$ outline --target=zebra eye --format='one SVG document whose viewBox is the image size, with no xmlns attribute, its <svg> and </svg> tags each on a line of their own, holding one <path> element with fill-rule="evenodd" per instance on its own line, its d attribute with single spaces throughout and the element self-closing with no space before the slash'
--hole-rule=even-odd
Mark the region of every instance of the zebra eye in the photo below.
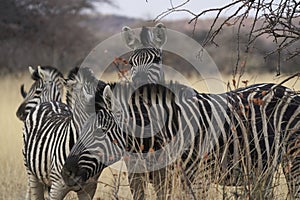
<svg viewBox="0 0 300 200">
<path fill-rule="evenodd" d="M 129 62 L 129 65 L 133 66 L 133 64 L 132 60 L 129 60 L 128 64 Z"/>
<path fill-rule="evenodd" d="M 131 71 L 132 76 L 134 76 L 136 73 L 136 71 L 133 67 Z"/>
<path fill-rule="evenodd" d="M 155 57 L 153 61 L 153 63 L 154 63 L 158 64 L 161 60 L 161 57 Z"/>
<path fill-rule="evenodd" d="M 42 89 L 37 89 L 36 92 L 37 95 L 40 95 L 42 93 Z"/>
</svg>

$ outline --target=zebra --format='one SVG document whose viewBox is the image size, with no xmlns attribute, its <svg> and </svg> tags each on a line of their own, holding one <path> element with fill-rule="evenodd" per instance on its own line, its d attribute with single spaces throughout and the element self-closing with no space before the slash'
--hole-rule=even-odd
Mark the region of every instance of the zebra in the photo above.
<svg viewBox="0 0 300 200">
<path fill-rule="evenodd" d="M 24 123 L 24 129 L 23 133 L 24 145 L 23 154 L 29 182 L 29 188 L 26 198 L 30 199 L 31 195 L 35 199 L 44 199 L 44 189 L 48 190 L 50 199 L 63 199 L 66 194 L 72 190 L 76 191 L 79 199 L 90 199 L 94 194 L 97 186 L 94 182 L 78 187 L 69 187 L 65 185 L 63 179 L 61 178 L 60 171 L 69 152 L 79 136 L 79 132 L 88 117 L 93 113 L 94 107 L 94 94 L 97 85 L 102 83 L 97 80 L 89 68 L 76 68 L 70 71 L 68 78 L 65 82 L 67 90 L 67 104 L 57 101 L 52 101 L 41 103 L 30 111 Z"/>
<path fill-rule="evenodd" d="M 132 80 L 135 84 L 140 85 L 148 83 L 157 83 L 164 80 L 164 73 L 162 67 L 162 46 L 166 43 L 167 39 L 166 32 L 166 27 L 162 23 L 158 23 L 152 30 L 146 27 L 142 27 L 139 40 L 135 35 L 133 30 L 126 26 L 122 28 L 122 37 L 128 47 L 133 50 L 133 52 L 129 59 L 129 63 L 131 66 L 131 76 Z"/>
<path fill-rule="evenodd" d="M 145 85 L 132 92 L 133 87 L 125 84 L 107 84 L 100 94 L 96 94 L 96 104 L 113 105 L 114 109 L 108 109 L 114 116 L 119 128 L 114 127 L 114 133 L 107 135 L 96 128 L 92 122 L 100 118 L 91 119 L 91 124 L 83 131 L 78 143 L 74 145 L 63 167 L 62 176 L 66 183 L 76 184 L 76 179 L 81 184 L 101 171 L 106 164 L 103 156 L 110 157 L 109 163 L 113 163 L 128 153 L 135 153 L 144 159 L 143 153 L 150 154 L 165 148 L 170 144 L 172 148 L 166 154 L 166 158 L 172 154 L 180 160 L 182 168 L 188 180 L 192 183 L 195 178 L 195 171 L 202 160 L 211 163 L 209 170 L 209 175 L 218 179 L 218 183 L 234 186 L 241 185 L 248 178 L 250 182 L 252 177 L 260 175 L 262 192 L 254 192 L 248 195 L 261 199 L 271 195 L 270 189 L 273 175 L 279 164 L 290 167 L 284 171 L 287 181 L 290 194 L 295 198 L 300 198 L 300 177 L 298 161 L 300 155 L 298 146 L 300 130 L 300 96 L 284 86 L 269 83 L 267 84 L 255 84 L 244 88 L 231 91 L 221 94 L 211 94 L 199 93 L 191 88 L 176 84 L 163 86 L 156 84 Z M 150 179 L 154 184 L 159 199 L 167 196 L 164 187 L 157 188 L 159 182 L 165 187 L 164 169 L 153 171 L 150 165 L 148 169 L 153 174 Z M 137 187 L 144 184 L 140 174 L 134 172 L 129 179 L 134 199 L 144 199 L 143 187 Z M 127 161 L 128 169 L 133 169 L 134 165 Z M 162 177 L 159 181 L 155 180 L 158 176 Z M 178 154 L 173 153 L 174 148 Z M 155 130 L 155 125 L 160 128 Z M 106 110 L 103 106 L 101 111 Z"/>
<path fill-rule="evenodd" d="M 24 99 L 17 111 L 16 114 L 19 119 L 24 122 L 29 112 L 41 103 L 43 102 L 47 102 L 52 100 L 57 101 L 61 101 L 62 98 L 64 81 L 62 73 L 57 69 L 51 66 L 38 66 L 37 69 L 33 69 L 30 65 L 29 67 L 29 71 L 31 75 L 31 78 L 35 81 L 32 85 L 28 93 L 24 89 L 24 84 L 21 85 L 21 94 Z M 30 188 L 28 184 L 27 190 L 27 194 L 30 194 Z"/>
<path fill-rule="evenodd" d="M 31 78 L 35 81 L 32 85 L 28 93 L 24 89 L 24 85 L 21 86 L 21 93 L 24 99 L 23 101 L 17 110 L 16 114 L 18 118 L 23 122 L 26 118 L 26 117 L 31 110 L 38 105 L 43 102 L 52 101 L 61 101 L 63 93 L 64 79 L 62 73 L 57 69 L 51 66 L 38 66 L 36 70 L 29 66 L 29 71 L 31 75 Z"/>
</svg>

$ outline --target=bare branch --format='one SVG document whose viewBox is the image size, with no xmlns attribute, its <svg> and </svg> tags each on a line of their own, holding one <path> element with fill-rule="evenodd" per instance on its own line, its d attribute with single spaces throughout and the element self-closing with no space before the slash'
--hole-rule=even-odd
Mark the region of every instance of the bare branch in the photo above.
<svg viewBox="0 0 300 200">
<path fill-rule="evenodd" d="M 194 30 L 198 19 L 208 13 L 216 13 L 203 44 L 204 46 L 210 43 L 218 45 L 215 41 L 216 37 L 218 36 L 226 24 L 235 25 L 238 21 L 238 41 L 237 39 L 238 47 L 237 46 L 238 52 L 236 64 L 233 74 L 237 74 L 238 68 L 240 61 L 240 40 L 239 35 L 243 26 L 245 19 L 251 20 L 252 24 L 247 32 L 248 40 L 245 49 L 245 53 L 247 53 L 257 39 L 261 37 L 267 37 L 273 41 L 276 46 L 273 50 L 266 54 L 266 57 L 275 53 L 277 53 L 279 57 L 284 57 L 288 53 L 286 60 L 294 58 L 298 55 L 300 55 L 300 48 L 292 48 L 294 44 L 300 43 L 300 1 L 294 0 L 234 0 L 221 7 L 207 9 L 197 14 L 187 9 L 181 8 L 190 2 L 187 0 L 181 4 L 170 9 L 160 14 L 156 19 L 160 19 L 174 12 L 185 12 L 190 14 L 193 18 L 188 22 L 190 23 L 194 22 Z M 277 74 L 280 74 L 280 64 L 281 58 L 278 58 Z M 230 15 L 225 17 L 221 17 L 230 9 Z M 172 0 L 170 0 L 171 5 L 173 5 Z M 243 34 L 245 34 L 245 30 L 243 30 Z"/>
</svg>

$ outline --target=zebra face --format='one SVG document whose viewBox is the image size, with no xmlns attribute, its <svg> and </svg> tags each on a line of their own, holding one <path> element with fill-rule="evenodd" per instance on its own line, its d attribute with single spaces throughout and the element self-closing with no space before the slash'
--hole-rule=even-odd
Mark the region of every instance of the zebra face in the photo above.
<svg viewBox="0 0 300 200">
<path fill-rule="evenodd" d="M 80 137 L 72 149 L 65 163 L 61 172 L 63 178 L 66 185 L 70 187 L 80 187 L 93 181 L 96 181 L 96 179 L 105 167 L 111 163 L 115 162 L 121 158 L 122 152 L 120 146 L 124 145 L 125 143 L 120 130 L 118 122 L 114 114 L 114 110 L 116 106 L 115 100 L 112 96 L 112 92 L 109 86 L 106 86 L 100 95 L 102 97 L 97 99 L 96 113 L 92 114 L 86 121 L 80 133 Z M 99 96 L 99 93 L 95 94 Z"/>
<path fill-rule="evenodd" d="M 80 169 L 78 165 L 79 157 L 80 156 L 69 156 L 68 159 L 61 172 L 63 179 L 66 185 L 70 187 L 78 187 L 78 191 L 80 188 L 80 186 L 86 182 L 88 176 L 86 172 L 88 171 Z"/>
<path fill-rule="evenodd" d="M 70 107 L 74 109 L 81 110 L 80 113 L 77 113 L 82 116 L 83 113 L 81 111 L 85 111 L 85 113 L 91 113 L 95 112 L 95 93 L 97 88 L 106 84 L 101 81 L 100 81 L 95 77 L 93 71 L 88 68 L 73 68 L 75 69 L 71 70 L 68 76 L 68 79 L 65 84 L 67 92 L 67 100 L 66 98 L 67 103 Z M 82 108 L 78 107 L 82 106 Z"/>
<path fill-rule="evenodd" d="M 114 117 L 109 113 L 105 111 L 98 111 L 98 113 L 90 117 L 85 124 L 80 135 L 80 137 L 72 149 L 71 152 L 66 160 L 62 170 L 61 174 L 66 185 L 70 187 L 81 187 L 94 181 L 97 181 L 97 178 L 104 168 L 110 164 L 110 163 L 115 162 L 121 158 L 121 152 L 122 152 L 116 144 L 117 139 L 112 139 L 116 136 L 116 132 L 121 132 L 117 125 L 114 124 Z"/>
<path fill-rule="evenodd" d="M 162 79 L 161 74 L 162 53 L 160 49 L 149 47 L 149 48 L 136 49 L 133 53 L 129 59 L 129 64 L 131 65 L 131 69 L 132 81 L 135 83 L 142 84 L 151 83 L 155 83 L 161 80 Z"/>
<path fill-rule="evenodd" d="M 25 97 L 23 102 L 19 107 L 16 113 L 17 117 L 22 121 L 24 121 L 25 120 L 27 115 L 30 111 L 31 110 L 39 104 L 40 104 L 40 97 L 43 91 L 44 85 L 44 83 L 40 80 L 39 80 L 32 85 L 28 93 L 27 92 Z"/>
<path fill-rule="evenodd" d="M 35 70 L 33 70 L 32 67 L 29 67 L 29 71 L 31 74 L 31 78 L 35 81 L 32 85 L 29 91 L 26 93 L 22 84 L 21 89 L 21 93 L 24 98 L 23 102 L 21 104 L 17 110 L 16 114 L 18 118 L 23 122 L 26 118 L 28 113 L 39 104 L 43 102 L 54 100 L 55 101 L 61 101 L 61 96 L 63 92 L 64 79 L 61 73 L 55 68 L 47 66 L 45 67 L 39 67 Z"/>
<path fill-rule="evenodd" d="M 124 27 L 122 30 L 122 35 L 125 42 L 127 46 L 134 51 L 129 59 L 129 64 L 131 65 L 132 79 L 134 83 L 139 85 L 149 83 L 155 83 L 159 82 L 164 79 L 162 71 L 162 47 L 166 42 L 166 29 L 163 24 L 159 23 L 152 29 L 145 27 L 143 27 L 140 33 L 140 37 L 138 39 L 135 35 L 133 30 L 128 27 Z"/>
</svg>

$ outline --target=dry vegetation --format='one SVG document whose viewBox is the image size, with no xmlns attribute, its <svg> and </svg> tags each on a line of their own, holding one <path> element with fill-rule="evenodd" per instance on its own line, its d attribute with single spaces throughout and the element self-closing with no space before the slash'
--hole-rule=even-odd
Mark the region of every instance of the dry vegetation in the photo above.
<svg viewBox="0 0 300 200">
<path fill-rule="evenodd" d="M 1 77 L 1 93 L 0 102 L 1 114 L 0 125 L 1 129 L 0 140 L 0 178 L 0 199 L 24 199 L 26 191 L 26 185 L 27 183 L 25 171 L 23 164 L 21 149 L 22 149 L 22 124 L 15 115 L 16 110 L 22 99 L 19 90 L 20 84 L 25 83 L 25 88 L 28 88 L 31 84 L 31 82 L 27 75 L 18 76 L 8 75 L 10 76 Z M 107 168 L 99 180 L 98 190 L 95 199 L 114 199 L 117 195 L 119 199 L 132 199 L 127 178 L 125 171 L 120 173 L 118 170 Z M 215 187 L 211 187 L 209 197 L 211 199 L 233 199 L 235 191 L 240 191 L 240 188 L 230 188 L 229 190 L 220 185 Z M 286 77 L 276 78 L 271 74 L 265 75 L 244 75 L 241 80 L 248 80 L 250 85 L 252 83 L 269 82 L 274 82 L 278 83 Z M 172 199 L 182 199 L 186 198 L 186 194 L 182 189 L 183 187 L 181 179 L 177 176 L 176 177 L 176 171 L 173 172 L 171 181 L 173 186 L 172 193 Z M 286 199 L 287 191 L 283 176 L 279 174 L 274 182 L 276 186 L 274 189 L 276 191 L 275 195 L 275 199 Z M 205 86 L 205 81 L 202 81 L 194 77 L 188 81 L 199 91 L 206 91 Z M 297 90 L 300 90 L 300 82 L 295 82 L 296 78 L 284 84 Z M 151 186 L 150 186 L 147 195 L 148 199 L 153 199 L 155 195 Z M 231 82 L 232 77 L 228 76 L 223 78 L 224 84 Z M 68 199 L 76 199 L 74 195 L 70 195 Z M 120 164 L 116 167 L 121 166 L 124 170 L 125 165 Z M 119 185 L 119 187 L 114 186 Z"/>
</svg>

